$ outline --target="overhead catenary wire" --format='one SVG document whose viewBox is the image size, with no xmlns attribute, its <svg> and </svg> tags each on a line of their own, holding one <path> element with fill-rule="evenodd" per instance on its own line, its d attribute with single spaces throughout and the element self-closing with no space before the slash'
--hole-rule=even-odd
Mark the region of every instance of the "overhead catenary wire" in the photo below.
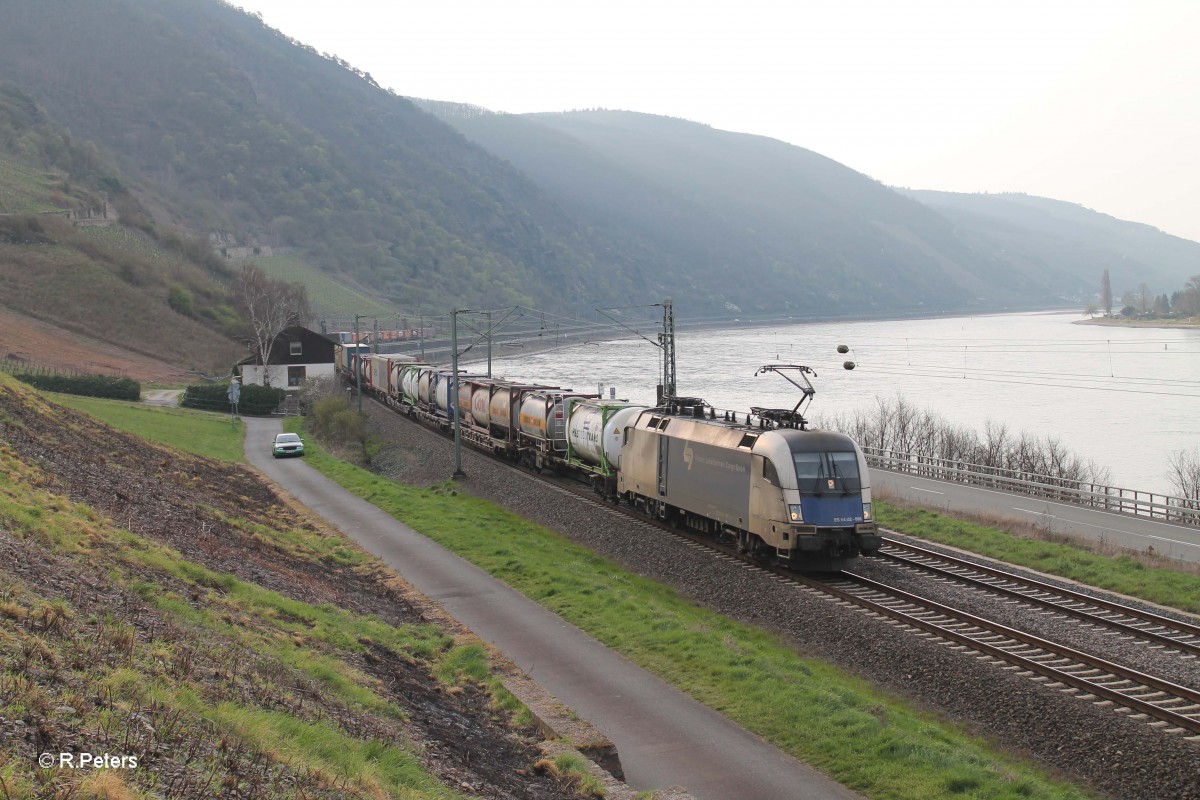
<svg viewBox="0 0 1200 800">
<path fill-rule="evenodd" d="M 1117 386 L 1088 385 L 1084 383 L 1058 383 L 1041 380 L 1019 380 L 1015 378 L 1003 378 L 940 372 L 924 372 L 905 367 L 889 368 L 872 367 L 868 365 L 858 364 L 856 369 L 883 375 L 910 376 L 933 378 L 954 381 L 960 380 L 1041 387 L 1049 387 L 1163 396 L 1186 397 L 1200 399 L 1200 392 L 1193 393 L 1183 392 L 1171 392 L 1149 389 L 1126 388 Z"/>
<path fill-rule="evenodd" d="M 1090 373 L 1066 373 L 1059 371 L 1047 372 L 1020 370 L 993 369 L 978 367 L 968 367 L 966 373 L 977 373 L 988 376 L 1045 377 L 1052 378 L 1089 380 L 1119 383 L 1132 383 L 1158 385 L 1169 387 L 1200 387 L 1200 380 L 1133 376 L 1109 375 Z M 855 362 L 860 367 L 867 367 L 875 369 L 901 370 L 906 374 L 938 374 L 939 372 L 956 376 L 963 371 L 934 364 L 901 364 L 893 362 Z"/>
</svg>

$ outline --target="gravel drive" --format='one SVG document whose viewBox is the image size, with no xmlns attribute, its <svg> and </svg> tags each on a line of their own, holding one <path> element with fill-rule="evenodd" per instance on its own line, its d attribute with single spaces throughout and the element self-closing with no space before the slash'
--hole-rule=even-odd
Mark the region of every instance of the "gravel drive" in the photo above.
<svg viewBox="0 0 1200 800">
<path fill-rule="evenodd" d="M 679 592 L 724 615 L 783 634 L 803 655 L 824 659 L 881 687 L 1033 758 L 1059 774 L 1114 798 L 1200 798 L 1200 746 L 1016 675 L 943 644 L 936 644 L 897 630 L 895 626 L 782 583 L 736 563 L 715 558 L 670 535 L 649 529 L 614 511 L 572 498 L 528 475 L 498 466 L 464 445 L 461 490 L 496 503 L 559 532 L 638 573 L 674 586 Z M 1034 613 L 1003 599 L 989 598 L 942 581 L 931 581 L 884 564 L 864 559 L 861 572 L 888 580 L 910 580 L 920 592 L 950 604 L 959 604 L 1053 639 L 1071 628 L 1072 643 L 1136 665 L 1160 665 L 1168 656 L 1148 654 L 1146 649 L 1051 616 Z M 374 463 L 379 472 L 407 484 L 428 485 L 444 482 L 454 470 L 451 441 L 372 402 L 368 409 L 373 431 L 386 443 Z M 1179 666 L 1173 677 L 1195 686 L 1197 667 L 1173 655 Z"/>
</svg>

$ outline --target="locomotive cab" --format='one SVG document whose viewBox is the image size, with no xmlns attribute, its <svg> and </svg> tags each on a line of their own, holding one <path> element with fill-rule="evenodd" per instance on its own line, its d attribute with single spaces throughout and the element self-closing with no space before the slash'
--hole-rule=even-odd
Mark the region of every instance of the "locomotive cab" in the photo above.
<svg viewBox="0 0 1200 800">
<path fill-rule="evenodd" d="M 861 451 L 850 437 L 837 433 L 822 431 L 775 430 L 757 438 L 752 451 L 750 529 L 783 558 L 812 561 L 814 556 L 822 555 L 834 560 L 877 552 L 881 542 L 873 515 L 867 465 Z"/>
</svg>

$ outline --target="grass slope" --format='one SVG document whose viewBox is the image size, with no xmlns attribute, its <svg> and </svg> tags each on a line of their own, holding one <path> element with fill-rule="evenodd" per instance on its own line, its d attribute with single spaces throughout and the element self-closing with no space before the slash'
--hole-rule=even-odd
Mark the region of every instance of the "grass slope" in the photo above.
<svg viewBox="0 0 1200 800">
<path fill-rule="evenodd" d="M 413 611 L 380 564 L 338 535 L 302 517 L 241 468 L 135 443 L 132 439 L 44 399 L 5 376 L 0 376 L 0 787 L 5 797 L 182 797 L 442 799 L 460 797 L 425 768 L 421 750 L 431 729 L 409 730 L 413 716 L 424 726 L 446 713 L 447 737 L 477 735 L 491 752 L 509 744 L 501 721 L 518 704 L 494 688 L 480 644 L 456 641 Z M 38 769 L 41 752 L 104 752 L 136 757 L 136 769 Z M 187 429 L 196 424 L 190 415 L 151 411 Z M 167 438 L 195 440 L 186 431 Z"/>
<path fill-rule="evenodd" d="M 271 277 L 305 285 L 315 313 L 319 316 L 351 317 L 357 314 L 371 314 L 386 318 L 399 316 L 401 312 L 393 306 L 363 292 L 346 282 L 341 282 L 298 257 L 291 255 L 247 259 L 245 263 L 261 266 Z"/>
<path fill-rule="evenodd" d="M 240 420 L 231 423 L 228 415 L 190 409 L 157 407 L 122 401 L 48 393 L 49 397 L 55 402 L 85 413 L 110 426 L 187 452 L 229 462 L 244 462 L 242 442 L 244 430 Z"/>
<path fill-rule="evenodd" d="M 484 569 L 654 673 L 785 750 L 871 798 L 1071 798 L 1088 796 L 1082 790 L 1053 780 L 1036 767 L 1017 760 L 951 726 L 947 726 L 818 661 L 804 659 L 775 636 L 697 607 L 666 587 L 627 572 L 554 533 L 485 502 L 457 494 L 449 488 L 426 490 L 397 484 L 327 455 L 315 442 L 308 443 L 307 462 L 343 486 Z M 299 431 L 300 420 L 288 420 L 288 428 Z"/>
</svg>

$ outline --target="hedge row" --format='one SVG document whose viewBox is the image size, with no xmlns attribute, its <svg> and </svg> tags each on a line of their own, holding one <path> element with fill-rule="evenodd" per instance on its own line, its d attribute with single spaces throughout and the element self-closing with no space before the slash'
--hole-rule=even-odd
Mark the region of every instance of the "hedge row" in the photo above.
<svg viewBox="0 0 1200 800">
<path fill-rule="evenodd" d="M 285 393 L 282 389 L 251 384 L 241 386 L 238 409 L 240 413 L 251 415 L 266 415 L 274 411 L 283 400 Z M 188 386 L 180 403 L 185 407 L 213 411 L 230 411 L 230 405 L 227 394 L 229 383 L 221 384 L 204 384 Z"/>
<path fill-rule="evenodd" d="M 14 373 L 15 378 L 40 390 L 70 394 L 124 400 L 139 401 L 141 389 L 140 383 L 129 378 L 100 375 L 76 375 L 42 372 Z"/>
</svg>

